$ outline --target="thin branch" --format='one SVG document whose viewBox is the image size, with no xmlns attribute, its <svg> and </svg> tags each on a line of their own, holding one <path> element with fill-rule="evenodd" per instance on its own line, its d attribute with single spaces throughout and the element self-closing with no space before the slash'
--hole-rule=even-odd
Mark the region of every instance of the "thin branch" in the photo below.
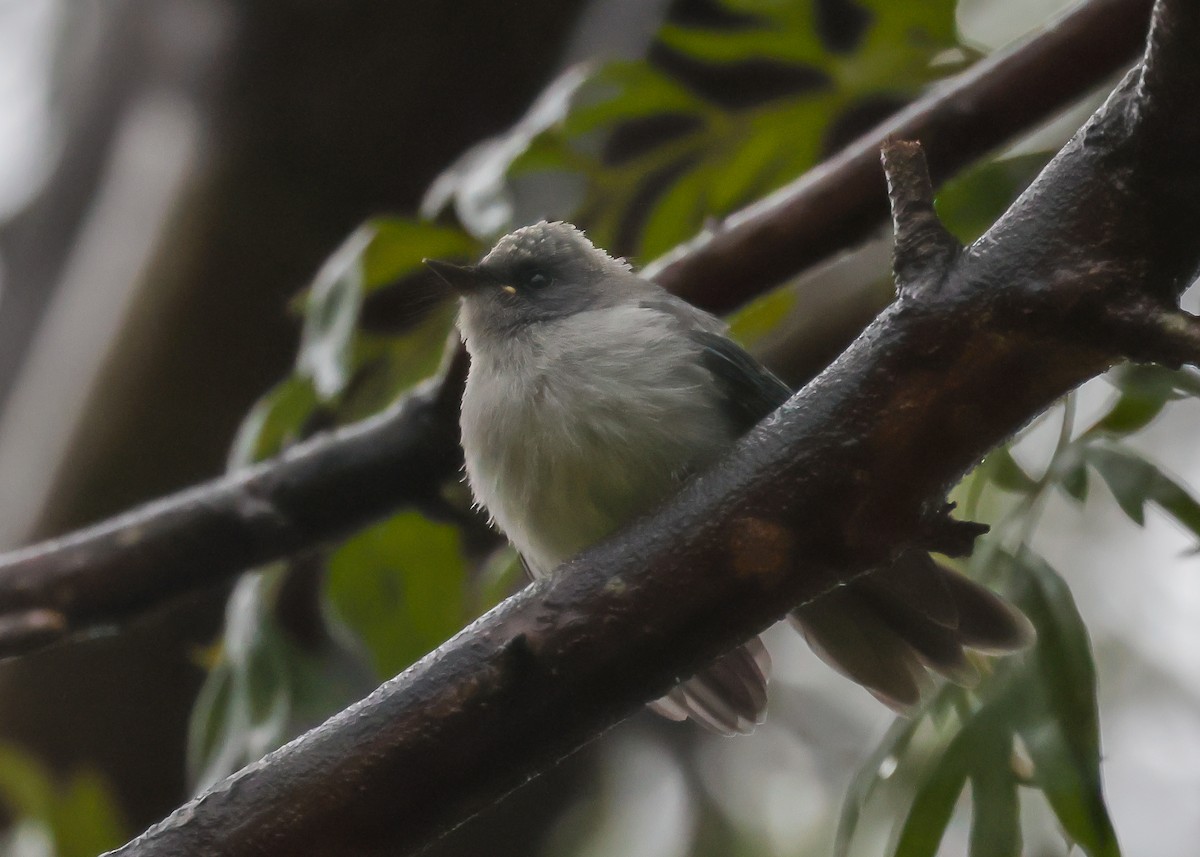
<svg viewBox="0 0 1200 857">
<path fill-rule="evenodd" d="M 1165 308 L 1149 301 L 1111 308 L 1107 318 L 1110 334 L 1130 359 L 1145 362 L 1155 362 L 1175 368 L 1185 365 L 1200 366 L 1200 318 L 1177 308 Z"/>
<path fill-rule="evenodd" d="M 1146 196 L 1147 190 L 1198 179 L 1200 160 L 1177 157 L 1198 145 L 1190 130 L 1147 147 L 1138 137 L 1136 79 L 1128 80 L 986 236 L 954 259 L 940 286 L 889 306 L 838 360 L 663 510 L 570 561 L 561 571 L 510 599 L 375 693 L 190 803 L 117 853 L 120 857 L 410 854 L 654 698 L 707 661 L 770 624 L 786 611 L 868 571 L 939 527 L 947 488 L 994 447 L 1064 394 L 1126 356 L 1110 335 L 1103 311 L 1161 293 L 1164 285 L 1145 275 L 1200 266 L 1200 244 L 1150 232 L 1139 244 L 1122 238 L 1151 207 L 1161 204 L 1194 235 L 1200 233 L 1200 197 Z M 739 552 L 762 546 L 745 533 L 771 532 L 770 553 L 746 563 Z M 1172 43 L 1178 51 L 1200 42 L 1200 24 Z M 1161 13 L 1195 0 L 1160 0 Z M 1163 81 L 1158 97 L 1186 97 Z"/>
<path fill-rule="evenodd" d="M 1153 0 L 1090 0 L 1026 41 L 988 57 L 952 80 L 940 85 L 791 184 L 727 219 L 717 228 L 676 249 L 650 268 L 659 283 L 694 303 L 723 313 L 739 305 L 749 289 L 777 283 L 865 239 L 887 219 L 885 187 L 878 163 L 880 146 L 887 137 L 920 141 L 925 148 L 935 186 L 1007 140 L 1052 116 L 1131 62 L 1142 48 Z"/>
<path fill-rule="evenodd" d="M 440 395 L 424 389 L 383 416 L 337 434 L 319 438 L 253 470 L 206 483 L 69 536 L 0 557 L 0 617 L 48 610 L 0 625 L 0 656 L 20 654 L 92 626 L 111 624 L 183 592 L 214 585 L 252 566 L 341 535 L 431 494 L 437 484 L 460 470 L 455 407 L 461 390 L 461 375 L 443 380 Z M 938 181 L 1081 96 L 1137 54 L 1150 0 L 1092 0 L 1054 26 L 1017 47 L 979 63 L 955 81 L 936 88 L 898 116 L 768 200 L 728 219 L 723 231 L 682 248 L 656 268 L 658 282 L 711 310 L 723 310 L 741 303 L 863 237 L 887 217 L 877 146 L 886 134 L 900 134 L 926 141 Z"/>
<path fill-rule="evenodd" d="M 887 180 L 895 236 L 893 266 L 899 297 L 914 297 L 921 288 L 935 287 L 947 273 L 963 248 L 942 224 L 934 209 L 934 193 L 921 145 L 912 141 L 900 141 L 889 138 L 882 146 L 881 161 Z"/>
<path fill-rule="evenodd" d="M 277 459 L 171 496 L 85 530 L 7 555 L 0 579 L 0 598 L 8 621 L 0 622 L 0 652 L 18 655 L 71 632 L 143 610 L 176 595 L 211 585 L 245 568 L 352 532 L 401 503 L 418 504 L 437 494 L 446 473 L 455 471 L 461 459 L 457 430 L 458 398 L 450 393 L 466 374 L 466 358 L 456 356 L 438 383 L 424 385 L 384 414 L 297 446 Z"/>
</svg>

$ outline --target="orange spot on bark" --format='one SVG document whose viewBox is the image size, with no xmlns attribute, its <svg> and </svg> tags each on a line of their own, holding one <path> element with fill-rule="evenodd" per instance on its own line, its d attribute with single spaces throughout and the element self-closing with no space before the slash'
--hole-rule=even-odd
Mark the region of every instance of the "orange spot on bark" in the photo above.
<svg viewBox="0 0 1200 857">
<path fill-rule="evenodd" d="M 759 518 L 740 518 L 733 523 L 730 544 L 731 563 L 736 575 L 750 577 L 775 576 L 785 572 L 791 567 L 794 540 L 790 531 L 779 523 Z"/>
</svg>

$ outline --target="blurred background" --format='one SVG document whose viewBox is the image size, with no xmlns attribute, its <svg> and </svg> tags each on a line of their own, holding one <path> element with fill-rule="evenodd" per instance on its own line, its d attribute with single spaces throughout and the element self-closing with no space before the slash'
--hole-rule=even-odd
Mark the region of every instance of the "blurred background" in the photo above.
<svg viewBox="0 0 1200 857">
<path fill-rule="evenodd" d="M 0 0 L 0 549 L 63 533 L 269 454 L 310 433 L 379 411 L 438 364 L 453 309 L 435 300 L 415 264 L 423 255 L 471 257 L 504 230 L 544 217 L 572 218 L 603 245 L 641 265 L 802 172 L 940 80 L 1043 25 L 1070 4 L 1053 0 L 436 0 L 418 4 L 293 0 Z M 947 691 L 908 725 L 822 665 L 790 630 L 768 635 L 775 665 L 770 718 L 751 738 L 718 739 L 641 714 L 455 833 L 435 853 L 678 857 L 689 854 L 784 855 L 842 853 L 1115 854 L 1108 815 L 1125 854 L 1191 857 L 1200 838 L 1200 571 L 1188 484 L 1200 484 L 1200 414 L 1192 376 L 1119 374 L 1092 382 L 959 489 L 978 517 L 995 524 L 995 550 L 973 570 L 1020 590 L 997 556 L 1038 570 L 1051 610 L 1082 645 L 1074 661 L 1031 680 L 1000 668 L 994 697 Z M 89 856 L 125 841 L 202 788 L 369 691 L 521 583 L 511 556 L 475 524 L 451 525 L 406 511 L 346 541 L 171 604 L 129 625 L 0 665 L 0 854 Z M 1100 736 L 1105 802 L 1082 822 L 1052 796 L 1037 747 L 1023 747 L 1016 727 L 998 758 L 1007 787 L 991 792 L 985 768 L 962 775 L 939 810 L 923 803 L 970 716 L 1024 681 L 1078 683 L 1099 713 Z M 811 377 L 890 296 L 888 236 L 881 235 L 744 308 L 731 319 L 735 334 L 793 383 Z M 979 235 L 1106 94 L 1114 81 L 956 178 L 938 197 L 943 217 L 964 240 Z M 978 819 L 991 807 L 1004 821 L 989 835 Z M 446 503 L 463 507 L 462 487 L 449 484 Z M 1142 403 L 1132 422 L 1110 416 Z"/>
</svg>

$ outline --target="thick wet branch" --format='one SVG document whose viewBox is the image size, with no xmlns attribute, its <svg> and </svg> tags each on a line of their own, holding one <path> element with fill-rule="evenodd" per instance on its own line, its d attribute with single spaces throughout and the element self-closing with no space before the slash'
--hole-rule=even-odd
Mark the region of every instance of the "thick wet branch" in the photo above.
<svg viewBox="0 0 1200 857">
<path fill-rule="evenodd" d="M 453 361 L 439 381 L 420 388 L 390 410 L 361 423 L 296 446 L 277 459 L 163 499 L 83 531 L 7 555 L 0 573 L 0 654 L 13 655 L 41 647 L 69 633 L 132 615 L 185 592 L 205 588 L 243 569 L 348 534 L 400 504 L 435 502 L 446 474 L 455 472 L 462 462 L 457 433 L 458 394 L 468 364 L 464 354 Z"/>
<path fill-rule="evenodd" d="M 1193 187 L 1199 176 L 1200 115 L 1180 115 L 1175 134 L 1143 139 L 1140 121 L 1155 100 L 1182 105 L 1195 96 L 1187 75 L 1142 90 L 1133 74 L 986 236 L 946 263 L 938 289 L 919 289 L 883 312 L 841 357 L 663 510 L 572 560 L 561 572 L 513 597 L 366 699 L 225 782 L 118 852 L 120 856 L 397 854 L 411 853 L 623 718 L 716 655 L 766 627 L 787 611 L 884 562 L 909 544 L 937 544 L 946 536 L 944 493 L 976 462 L 1063 394 L 1127 356 L 1112 321 L 1179 293 L 1178 275 L 1200 265 L 1200 243 L 1152 226 L 1165 222 L 1194 236 L 1200 233 L 1200 196 L 1173 193 L 1176 182 Z M 1167 69 L 1200 41 L 1200 22 L 1194 14 L 1181 38 L 1156 42 L 1148 61 Z M 1158 14 L 1165 19 L 1194 0 L 1161 0 Z M 911 228 L 901 207 L 898 230 Z"/>
</svg>

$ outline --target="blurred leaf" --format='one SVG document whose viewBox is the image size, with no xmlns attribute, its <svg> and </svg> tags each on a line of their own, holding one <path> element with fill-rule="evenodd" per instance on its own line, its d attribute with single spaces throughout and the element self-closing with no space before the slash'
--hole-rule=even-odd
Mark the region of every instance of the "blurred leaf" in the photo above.
<svg viewBox="0 0 1200 857">
<path fill-rule="evenodd" d="M 1125 364 L 1110 371 L 1105 378 L 1118 390 L 1119 395 L 1108 411 L 1085 432 L 1088 438 L 1102 435 L 1125 436 L 1136 432 L 1148 425 L 1163 409 L 1168 402 L 1191 396 L 1200 395 L 1200 374 L 1189 368 L 1174 370 L 1151 364 Z"/>
<path fill-rule="evenodd" d="M 793 290 L 784 287 L 775 289 L 757 298 L 743 307 L 729 319 L 730 335 L 746 348 L 752 348 L 776 328 L 796 306 L 798 297 Z"/>
<path fill-rule="evenodd" d="M 304 310 L 305 320 L 297 362 L 297 373 L 311 380 L 318 396 L 327 401 L 341 391 L 349 377 L 351 348 L 365 284 L 363 257 L 373 238 L 374 230 L 367 224 L 354 232 L 320 269 L 306 297 Z"/>
<path fill-rule="evenodd" d="M 127 839 L 126 827 L 110 788 L 100 776 L 88 771 L 82 771 L 64 780 L 53 776 L 49 768 L 28 753 L 10 746 L 0 745 L 0 799 L 12 817 L 12 826 L 5 853 L 18 857 L 49 854 L 58 857 L 90 857 L 118 846 Z"/>
<path fill-rule="evenodd" d="M 892 853 L 896 857 L 934 857 L 968 776 L 971 730 L 967 729 L 959 732 L 952 740 L 936 764 L 926 774 L 916 791 Z"/>
<path fill-rule="evenodd" d="M 327 591 L 335 612 L 365 642 L 372 655 L 378 677 L 392 677 L 457 632 L 468 620 L 466 570 L 460 547 L 458 530 L 453 526 L 431 522 L 417 513 L 402 513 L 360 533 L 343 544 L 330 558 Z"/>
<path fill-rule="evenodd" d="M 493 552 L 476 576 L 472 587 L 474 594 L 469 606 L 470 612 L 480 614 L 486 611 L 517 591 L 527 580 L 525 571 L 519 555 L 511 546 L 506 546 Z"/>
<path fill-rule="evenodd" d="M 938 214 L 949 230 L 963 242 L 973 241 L 984 233 L 1030 183 L 1054 153 L 1046 151 L 984 162 L 968 169 L 946 182 L 937 192 L 936 205 Z"/>
<path fill-rule="evenodd" d="M 457 312 L 457 303 L 446 300 L 438 306 L 417 326 L 402 336 L 382 336 L 360 332 L 354 347 L 354 362 L 359 368 L 350 386 L 344 391 L 337 408 L 337 424 L 344 424 L 365 418 L 382 410 L 419 382 L 433 375 L 441 362 Z"/>
<path fill-rule="evenodd" d="M 1147 502 L 1153 502 L 1193 534 L 1200 537 L 1200 506 L 1187 490 L 1133 451 L 1111 444 L 1091 444 L 1086 449 L 1086 458 L 1108 485 L 1121 509 L 1138 525 L 1143 525 L 1145 517 L 1144 507 Z"/>
<path fill-rule="evenodd" d="M 490 239 L 533 217 L 526 217 L 517 211 L 514 198 L 506 179 L 518 157 L 530 151 L 538 135 L 564 120 L 577 92 L 592 72 L 589 65 L 576 65 L 566 70 L 546 88 L 527 112 L 512 128 L 471 148 L 434 180 L 421 203 L 421 217 L 433 221 L 448 207 L 452 205 L 459 221 L 467 232 L 479 239 Z M 542 166 L 556 167 L 561 165 L 559 158 L 544 158 Z M 425 255 L 435 256 L 452 254 L 430 252 Z M 539 213 L 537 217 L 550 217 L 552 213 Z"/>
<path fill-rule="evenodd" d="M 991 466 L 988 471 L 989 476 L 993 484 L 1002 489 L 1014 493 L 1028 494 L 1037 489 L 1038 485 L 1037 481 L 1030 477 L 1012 456 L 1008 446 L 996 448 L 988 457 Z"/>
<path fill-rule="evenodd" d="M 1085 503 L 1088 493 L 1089 486 L 1088 469 L 1082 455 L 1078 456 L 1071 466 L 1063 470 L 1059 478 L 1059 484 L 1066 493 L 1080 504 Z"/>
<path fill-rule="evenodd" d="M 188 762 L 191 784 L 197 793 L 252 762 L 366 694 L 377 685 L 360 652 L 330 625 L 326 639 L 303 645 L 281 627 L 275 612 L 276 595 L 288 569 L 279 563 L 263 571 L 246 574 L 238 583 L 228 603 L 223 647 L 220 659 L 207 677 L 191 714 L 188 738 Z"/>
<path fill-rule="evenodd" d="M 847 855 L 859 818 L 885 777 L 879 767 L 888 761 L 888 772 L 923 768 L 889 853 L 899 857 L 936 854 L 968 781 L 971 785 L 971 857 L 1010 857 L 1021 853 L 1020 805 L 1017 798 L 1018 780 L 1012 764 L 1013 743 L 1019 736 L 1033 763 L 1032 785 L 1041 789 L 1065 831 L 1091 857 L 1112 857 L 1119 853 L 1102 792 L 1095 673 L 1088 635 L 1067 588 L 1047 564 L 1026 550 L 1017 558 L 993 543 L 972 558 L 976 578 L 984 573 L 980 563 L 988 562 L 990 575 L 1006 581 L 1014 601 L 1023 609 L 1037 630 L 1039 640 L 1033 652 L 997 658 L 976 689 L 969 691 L 948 684 L 910 720 L 899 721 L 852 781 L 839 825 L 834 854 Z M 917 755 L 907 751 L 915 734 L 925 725 L 935 745 L 924 744 Z"/>
<path fill-rule="evenodd" d="M 74 776 L 60 792 L 52 808 L 51 825 L 56 843 L 58 857 L 90 857 L 118 846 L 126 840 L 126 829 L 110 789 L 98 774 L 84 771 Z"/>
<path fill-rule="evenodd" d="M 303 435 L 303 426 L 318 405 L 318 400 L 310 379 L 293 375 L 281 382 L 258 401 L 243 420 L 234 441 L 229 455 L 227 469 L 233 471 L 278 454 L 290 444 L 301 439 Z"/>
<path fill-rule="evenodd" d="M 1103 433 L 1115 435 L 1127 435 L 1144 428 L 1161 412 L 1168 400 L 1139 392 L 1126 392 L 1119 397 L 1104 416 L 1089 428 L 1089 433 Z"/>
<path fill-rule="evenodd" d="M 845 857 L 850 853 L 850 849 L 863 809 L 881 784 L 888 779 L 911 743 L 922 721 L 921 717 L 915 716 L 911 718 L 897 718 L 877 746 L 857 770 L 844 799 L 838 822 L 833 851 L 834 857 Z"/>
<path fill-rule="evenodd" d="M 460 229 L 400 218 L 375 218 L 359 228 L 366 230 L 370 237 L 363 250 L 361 260 L 364 294 L 369 295 L 414 271 L 422 269 L 422 260 L 426 258 L 452 258 L 467 257 L 478 250 L 477 243 Z"/>
<path fill-rule="evenodd" d="M 1014 812 L 1002 790 L 991 788 L 995 778 L 1013 780 L 1004 748 L 1011 747 L 1009 719 L 1011 712 L 1010 697 L 1005 693 L 984 691 L 989 701 L 977 710 L 971 711 L 962 691 L 956 689 L 946 697 L 958 696 L 959 728 L 948 731 L 948 742 L 939 756 L 927 767 L 916 790 L 892 852 L 895 857 L 932 857 L 936 854 L 967 781 L 986 783 L 983 789 L 974 788 L 972 798 L 974 803 L 972 845 L 974 849 L 975 829 L 995 826 L 995 832 L 1002 832 L 1018 820 L 1003 817 Z M 995 767 L 999 755 L 1000 767 Z"/>
<path fill-rule="evenodd" d="M 839 123 L 873 104 L 899 104 L 954 68 L 933 62 L 954 48 L 965 62 L 972 57 L 956 41 L 955 2 L 943 0 L 918 4 L 867 1 L 862 36 L 852 45 L 826 46 L 818 36 L 816 2 L 779 3 L 747 2 L 742 27 L 668 25 L 661 29 L 649 63 L 614 63 L 589 72 L 586 80 L 549 88 L 546 96 L 570 90 L 566 100 L 554 100 L 558 113 L 533 136 L 520 126 L 502 142 L 508 181 L 540 170 L 580 172 L 590 188 L 584 201 L 538 212 L 539 216 L 583 221 L 597 243 L 623 253 L 653 258 L 695 234 L 709 218 L 725 215 L 791 180 L 822 158 Z M 476 185 L 497 186 L 498 162 L 476 157 L 476 167 L 453 169 L 435 197 L 442 203 Z M 526 221 L 515 214 L 508 226 Z"/>
<path fill-rule="evenodd" d="M 1011 767 L 1011 742 L 999 730 L 982 735 L 974 749 L 975 757 L 971 775 L 972 820 L 969 851 L 970 857 L 1020 857 L 1022 850 L 1022 836 L 1020 824 L 1020 806 L 1017 791 L 1018 786 Z"/>
<path fill-rule="evenodd" d="M 1142 395 L 1166 400 L 1183 398 L 1189 396 L 1200 396 L 1200 371 L 1190 367 L 1172 369 L 1156 364 L 1144 364 L 1126 363 L 1112 369 L 1105 375 L 1105 379 L 1122 393 L 1136 392 Z"/>
<path fill-rule="evenodd" d="M 1112 857 L 1120 852 L 1103 796 L 1095 669 L 1087 630 L 1065 583 L 1045 562 L 1026 551 L 1010 560 L 1016 589 L 1015 599 L 1036 627 L 1039 635 L 1031 667 L 1014 674 L 1021 714 L 1019 732 L 1034 764 L 1034 783 L 1042 789 L 1065 831 L 1090 857 Z"/>
<path fill-rule="evenodd" d="M 366 223 L 353 233 L 322 267 L 306 295 L 304 305 L 304 323 L 295 374 L 309 380 L 321 401 L 330 401 L 343 392 L 363 361 L 358 349 L 357 321 L 365 297 L 419 269 L 423 258 L 464 256 L 476 250 L 474 242 L 460 230 L 432 224 L 398 219 L 377 219 Z"/>
</svg>

